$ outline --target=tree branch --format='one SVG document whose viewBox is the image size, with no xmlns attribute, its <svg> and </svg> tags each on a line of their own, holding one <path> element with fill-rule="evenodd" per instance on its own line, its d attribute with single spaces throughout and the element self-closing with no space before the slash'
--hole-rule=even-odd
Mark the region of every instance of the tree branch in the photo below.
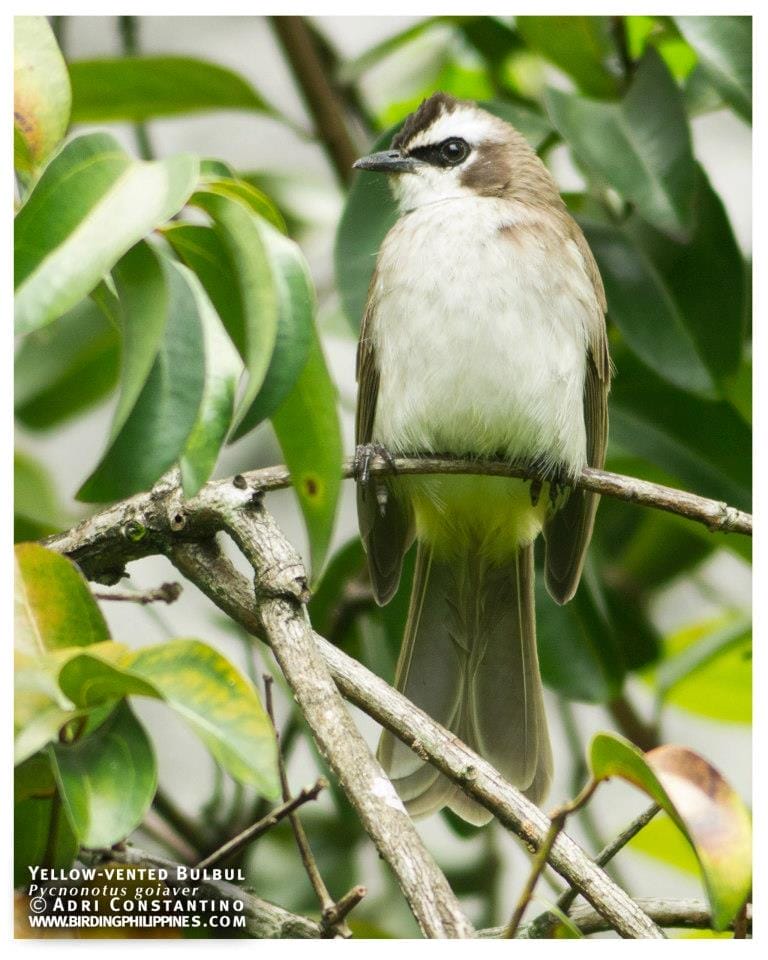
<svg viewBox="0 0 768 960">
<path fill-rule="evenodd" d="M 73 558 L 90 578 L 114 583 L 128 561 L 159 553 L 167 554 L 181 572 L 246 629 L 270 643 L 323 754 L 349 796 L 369 834 L 392 867 L 418 921 L 430 936 L 466 936 L 472 933 L 447 882 L 426 850 L 381 768 L 371 756 L 340 700 L 334 682 L 342 693 L 445 773 L 535 850 L 541 846 L 550 824 L 546 817 L 490 765 L 379 678 L 311 631 L 304 606 L 307 595 L 304 568 L 261 504 L 263 491 L 288 486 L 291 478 L 282 466 L 207 484 L 194 499 L 183 501 L 177 470 L 164 477 L 152 490 L 106 509 L 66 533 L 48 539 L 46 545 Z M 659 929 L 565 833 L 555 840 L 549 858 L 551 865 L 594 906 L 613 928 L 626 937 L 661 937 Z M 751 530 L 751 519 L 746 514 L 688 493 L 591 469 L 582 473 L 575 486 L 679 513 L 718 529 Z M 400 459 L 394 463 L 399 473 L 466 473 L 526 477 L 526 470 L 498 462 Z M 256 572 L 256 591 L 219 551 L 213 536 L 223 529 L 232 536 Z M 389 466 L 375 461 L 372 473 L 387 473 Z M 351 475 L 351 463 L 345 464 L 345 475 Z"/>
<path fill-rule="evenodd" d="M 246 929 L 249 936 L 255 939 L 299 939 L 320 938 L 322 934 L 321 926 L 316 921 L 290 912 L 258 897 L 249 891 L 226 881 L 208 879 L 191 884 L 189 879 L 180 879 L 177 875 L 180 865 L 168 860 L 152 855 L 132 846 L 128 846 L 122 849 L 112 848 L 101 850 L 81 851 L 80 859 L 94 865 L 104 862 L 114 862 L 135 866 L 165 868 L 168 872 L 167 882 L 171 888 L 177 885 L 187 888 L 194 885 L 200 899 L 242 901 L 244 905 L 243 914 L 246 919 Z"/>
<path fill-rule="evenodd" d="M 515 788 L 508 784 L 493 767 L 386 683 L 343 652 L 315 633 L 314 639 L 339 689 L 345 697 L 392 732 L 464 788 L 467 792 L 498 817 L 501 823 L 535 849 L 543 842 L 549 827 L 549 819 Z M 660 931 L 636 906 L 628 896 L 565 834 L 559 834 L 550 854 L 551 865 L 599 910 L 624 937 L 661 937 Z M 179 543 L 168 555 L 177 568 L 225 612 L 249 632 L 264 639 L 264 632 L 255 608 L 250 584 L 212 542 L 207 546 Z"/>
<path fill-rule="evenodd" d="M 316 799 L 319 794 L 328 784 L 324 779 L 320 777 L 313 786 L 300 789 L 299 793 L 292 797 L 285 799 L 284 803 L 270 811 L 267 815 L 238 834 L 207 856 L 196 865 L 198 869 L 205 869 L 235 854 L 247 844 L 253 842 L 305 803 Z"/>
<path fill-rule="evenodd" d="M 635 898 L 634 903 L 660 927 L 684 929 L 712 929 L 712 918 L 707 902 L 697 899 L 679 899 Z M 612 929 L 604 917 L 586 904 L 575 906 L 568 918 L 576 925 L 582 934 L 587 935 L 603 932 Z M 478 932 L 480 937 L 501 937 L 504 928 L 492 928 Z M 752 909 L 750 904 L 747 909 L 747 929 L 751 934 L 752 924 Z M 518 938 L 528 938 L 532 924 L 519 930 Z"/>
<path fill-rule="evenodd" d="M 101 582 L 116 583 L 126 562 L 161 552 L 163 530 L 197 539 L 220 530 L 220 516 L 211 511 L 211 504 L 225 499 L 236 505 L 243 502 L 236 492 L 240 489 L 264 493 L 292 485 L 290 474 L 285 466 L 278 465 L 207 483 L 194 498 L 183 502 L 174 471 L 162 478 L 151 492 L 140 494 L 107 508 L 68 531 L 45 539 L 44 544 L 75 559 L 88 575 L 97 574 Z M 752 515 L 720 502 L 704 498 L 692 493 L 605 471 L 585 468 L 574 484 L 575 488 L 673 513 L 704 525 L 712 531 L 733 532 L 752 536 Z M 547 478 L 526 467 L 497 461 L 465 460 L 434 458 L 395 458 L 394 467 L 399 475 L 442 474 L 464 474 L 513 477 L 543 481 Z M 389 475 L 392 468 L 379 457 L 371 462 L 371 475 Z M 343 477 L 353 477 L 352 459 L 343 464 Z"/>
<path fill-rule="evenodd" d="M 174 583 L 163 583 L 160 587 L 143 591 L 94 591 L 93 595 L 97 600 L 110 601 L 134 602 L 145 605 L 156 602 L 163 602 L 167 604 L 172 604 L 181 596 L 182 588 L 180 584 Z"/>
<path fill-rule="evenodd" d="M 353 176 L 353 164 L 359 155 L 348 132 L 343 112 L 330 83 L 323 63 L 304 17 L 298 16 L 272 16 L 270 20 L 310 114 L 339 181 L 342 186 L 349 186 Z"/>
<path fill-rule="evenodd" d="M 231 486 L 241 497 L 237 506 L 228 490 L 218 501 L 210 499 L 208 507 L 235 542 L 254 570 L 258 615 L 262 630 L 323 755 L 338 779 L 371 839 L 392 869 L 416 919 L 425 935 L 434 938 L 471 938 L 475 933 L 445 878 L 424 845 L 395 790 L 354 725 L 315 642 L 305 605 L 309 597 L 304 569 L 296 552 L 283 536 L 271 515 L 264 509 L 261 495 L 235 485 Z M 207 557 L 197 557 L 206 565 L 210 562 L 212 544 L 208 544 Z M 194 560 L 194 546 L 187 545 L 186 555 Z M 178 548 L 169 555 L 175 564 L 179 558 Z"/>
</svg>

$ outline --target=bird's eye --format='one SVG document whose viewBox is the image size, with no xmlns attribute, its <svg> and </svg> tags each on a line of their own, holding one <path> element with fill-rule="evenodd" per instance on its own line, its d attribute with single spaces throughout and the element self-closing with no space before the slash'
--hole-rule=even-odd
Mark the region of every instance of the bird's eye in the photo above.
<svg viewBox="0 0 768 960">
<path fill-rule="evenodd" d="M 468 155 L 470 151 L 469 145 L 462 138 L 452 138 L 443 142 L 440 146 L 439 151 L 441 159 L 447 164 L 452 166 L 461 163 Z"/>
</svg>

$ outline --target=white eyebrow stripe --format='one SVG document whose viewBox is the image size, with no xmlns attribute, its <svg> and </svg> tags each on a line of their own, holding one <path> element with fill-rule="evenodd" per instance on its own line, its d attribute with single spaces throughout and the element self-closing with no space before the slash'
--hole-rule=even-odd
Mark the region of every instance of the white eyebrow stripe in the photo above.
<svg viewBox="0 0 768 960">
<path fill-rule="evenodd" d="M 463 139 L 473 147 L 485 140 L 499 138 L 492 118 L 478 110 L 465 108 L 449 112 L 443 112 L 429 127 L 415 135 L 409 142 L 407 146 L 407 150 L 440 143 L 449 138 L 456 137 Z"/>
</svg>

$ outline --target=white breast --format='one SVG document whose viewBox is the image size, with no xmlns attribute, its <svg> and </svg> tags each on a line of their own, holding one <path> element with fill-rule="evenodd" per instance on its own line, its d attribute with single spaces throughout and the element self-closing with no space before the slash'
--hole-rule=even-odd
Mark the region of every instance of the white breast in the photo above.
<svg viewBox="0 0 768 960">
<path fill-rule="evenodd" d="M 541 216 L 507 202 L 475 197 L 427 205 L 402 218 L 387 236 L 379 256 L 372 330 L 380 373 L 374 439 L 396 452 L 431 452 L 537 458 L 578 470 L 586 463 L 583 394 L 589 316 L 594 314 L 595 295 L 577 247 Z"/>
</svg>

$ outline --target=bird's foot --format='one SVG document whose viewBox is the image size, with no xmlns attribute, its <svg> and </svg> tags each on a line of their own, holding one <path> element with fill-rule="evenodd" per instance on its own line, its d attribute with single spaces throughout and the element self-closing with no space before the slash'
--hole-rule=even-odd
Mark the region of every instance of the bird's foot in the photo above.
<svg viewBox="0 0 768 960">
<path fill-rule="evenodd" d="M 557 465 L 552 470 L 549 482 L 549 497 L 552 507 L 557 507 L 566 490 L 571 484 L 571 478 L 569 473 L 565 467 L 561 465 Z"/>
<path fill-rule="evenodd" d="M 395 461 L 393 456 L 387 448 L 377 443 L 360 444 L 356 448 L 353 460 L 353 475 L 356 481 L 364 485 L 368 483 L 370 476 L 370 464 L 377 457 L 381 458 L 387 465 L 392 473 L 396 473 Z"/>
</svg>

